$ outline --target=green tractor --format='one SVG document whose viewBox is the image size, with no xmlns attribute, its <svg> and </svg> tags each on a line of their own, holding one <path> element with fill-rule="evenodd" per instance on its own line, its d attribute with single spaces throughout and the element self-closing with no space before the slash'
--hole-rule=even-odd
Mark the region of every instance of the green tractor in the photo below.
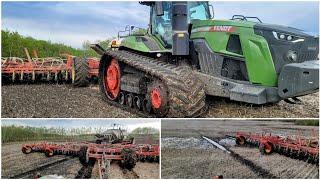
<svg viewBox="0 0 320 180">
<path fill-rule="evenodd" d="M 119 33 L 127 32 L 116 50 L 105 50 L 98 45 L 92 45 L 93 49 L 102 55 L 99 68 L 99 78 L 102 93 L 108 102 L 121 107 L 152 116 L 161 117 L 193 117 L 198 116 L 206 110 L 206 96 L 216 96 L 230 98 L 231 100 L 255 104 L 275 103 L 283 100 L 293 103 L 298 101 L 297 97 L 317 92 L 319 88 L 319 63 L 318 59 L 319 49 L 319 38 L 304 33 L 300 30 L 289 27 L 262 23 L 257 17 L 247 17 L 240 15 L 235 15 L 229 20 L 219 20 L 213 19 L 213 7 L 207 2 L 139 2 L 150 7 L 150 21 L 147 33 L 142 33 L 133 26 L 127 26 L 125 30 Z"/>
</svg>

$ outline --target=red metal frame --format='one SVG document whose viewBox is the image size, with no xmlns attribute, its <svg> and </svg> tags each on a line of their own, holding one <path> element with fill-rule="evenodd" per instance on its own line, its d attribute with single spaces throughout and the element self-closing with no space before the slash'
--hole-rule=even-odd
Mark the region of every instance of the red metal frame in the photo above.
<svg viewBox="0 0 320 180">
<path fill-rule="evenodd" d="M 311 138 L 307 138 L 301 137 L 299 132 L 299 135 L 293 136 L 282 137 L 277 135 L 273 135 L 270 133 L 263 133 L 259 134 L 242 132 L 237 132 L 236 135 L 236 139 L 244 138 L 246 142 L 257 146 L 261 148 L 264 146 L 271 149 L 279 152 L 280 151 L 289 152 L 289 156 L 293 154 L 298 157 L 302 155 L 305 156 L 311 157 L 317 160 L 318 162 L 319 156 L 319 142 L 317 136 L 313 135 Z M 267 153 L 273 153 L 271 152 L 273 151 L 269 152 Z"/>
<path fill-rule="evenodd" d="M 46 80 L 53 80 L 58 81 L 58 74 L 62 74 L 63 76 L 62 80 L 66 81 L 71 80 L 73 62 L 74 56 L 67 55 L 66 59 L 58 58 L 42 58 L 26 59 L 14 57 L 6 58 L 1 58 L 1 73 L 6 76 L 11 77 L 13 82 L 17 80 L 24 81 L 26 76 L 30 76 L 32 81 L 35 81 L 37 76 L 41 75 L 42 77 L 46 77 Z M 99 65 L 100 61 L 95 58 L 87 58 L 89 70 L 89 78 L 98 77 L 98 73 Z"/>
<path fill-rule="evenodd" d="M 110 144 L 100 144 L 83 142 L 79 143 L 71 143 L 59 144 L 43 142 L 44 143 L 26 144 L 22 145 L 22 150 L 25 154 L 24 149 L 31 148 L 31 152 L 41 152 L 43 153 L 48 152 L 52 153 L 52 156 L 56 154 L 73 155 L 78 155 L 81 147 L 86 146 L 87 148 L 87 159 L 91 158 L 100 159 L 104 158 L 108 160 L 122 160 L 121 151 L 126 148 L 129 149 L 133 149 L 136 153 L 137 157 L 159 157 L 160 153 L 160 149 L 159 145 L 141 144 L 132 144 L 125 141 L 124 143 Z M 28 154 L 30 153 L 25 153 Z"/>
</svg>

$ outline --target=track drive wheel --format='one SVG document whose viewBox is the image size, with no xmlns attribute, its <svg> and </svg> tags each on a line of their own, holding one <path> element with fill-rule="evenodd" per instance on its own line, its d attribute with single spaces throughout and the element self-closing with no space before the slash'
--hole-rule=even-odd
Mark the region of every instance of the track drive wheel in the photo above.
<svg viewBox="0 0 320 180">
<path fill-rule="evenodd" d="M 263 154 L 268 155 L 272 153 L 273 151 L 273 145 L 270 143 L 261 143 L 261 146 L 260 144 L 259 149 L 262 155 Z"/>
<path fill-rule="evenodd" d="M 32 152 L 32 148 L 28 146 L 26 146 L 22 148 L 22 152 L 25 154 L 28 154 Z"/>
<path fill-rule="evenodd" d="M 244 137 L 242 136 L 236 138 L 236 143 L 237 145 L 241 145 L 241 146 L 246 144 L 246 141 Z"/>
<path fill-rule="evenodd" d="M 89 84 L 89 68 L 88 63 L 86 58 L 81 58 L 77 57 L 73 59 L 71 76 L 72 80 L 72 82 L 73 86 L 78 87 L 87 87 Z"/>
<path fill-rule="evenodd" d="M 121 76 L 120 71 L 121 71 L 120 68 L 119 64 L 117 60 L 113 58 L 105 67 L 101 67 L 104 68 L 101 73 L 103 73 L 102 78 L 103 78 L 101 82 L 104 90 L 104 94 L 106 95 L 109 100 L 113 100 L 113 101 L 117 99 L 120 93 Z"/>
<path fill-rule="evenodd" d="M 157 117 L 164 117 L 168 112 L 168 99 L 169 99 L 168 95 L 168 91 L 166 87 L 162 81 L 158 80 L 154 81 L 148 88 L 148 92 L 147 96 L 149 96 L 152 108 Z"/>
</svg>

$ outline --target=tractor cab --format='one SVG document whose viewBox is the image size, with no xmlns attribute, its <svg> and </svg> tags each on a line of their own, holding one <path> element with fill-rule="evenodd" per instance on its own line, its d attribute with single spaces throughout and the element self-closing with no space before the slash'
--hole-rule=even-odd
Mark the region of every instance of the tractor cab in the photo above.
<svg viewBox="0 0 320 180">
<path fill-rule="evenodd" d="M 173 25 L 180 29 L 188 25 L 194 20 L 207 20 L 212 18 L 208 2 L 189 2 L 186 4 L 175 4 L 172 2 L 161 2 L 159 3 L 155 3 L 151 4 L 150 18 L 150 30 L 152 35 L 156 36 L 159 40 L 163 42 L 166 48 L 171 48 L 173 44 L 172 38 L 173 30 Z M 183 21 L 175 21 L 176 16 L 185 16 L 185 14 L 187 18 L 187 22 Z"/>
<path fill-rule="evenodd" d="M 112 144 L 116 143 L 120 143 L 124 141 L 124 139 L 126 139 L 128 134 L 126 129 L 125 128 L 118 124 L 113 124 L 111 128 L 107 129 L 105 132 L 98 134 L 95 135 L 98 139 L 95 141 L 99 144 L 103 142 L 108 143 L 112 143 Z"/>
</svg>

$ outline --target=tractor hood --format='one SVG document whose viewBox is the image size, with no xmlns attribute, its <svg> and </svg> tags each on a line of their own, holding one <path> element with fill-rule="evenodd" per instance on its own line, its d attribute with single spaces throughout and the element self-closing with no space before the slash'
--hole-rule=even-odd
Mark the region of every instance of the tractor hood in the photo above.
<svg viewBox="0 0 320 180">
<path fill-rule="evenodd" d="M 306 37 L 310 36 L 310 35 L 303 32 L 302 30 L 291 27 L 280 25 L 271 24 L 261 23 L 256 23 L 254 26 L 254 30 L 257 31 L 268 31 L 273 32 L 284 33 L 288 34 L 302 37 Z"/>
</svg>

